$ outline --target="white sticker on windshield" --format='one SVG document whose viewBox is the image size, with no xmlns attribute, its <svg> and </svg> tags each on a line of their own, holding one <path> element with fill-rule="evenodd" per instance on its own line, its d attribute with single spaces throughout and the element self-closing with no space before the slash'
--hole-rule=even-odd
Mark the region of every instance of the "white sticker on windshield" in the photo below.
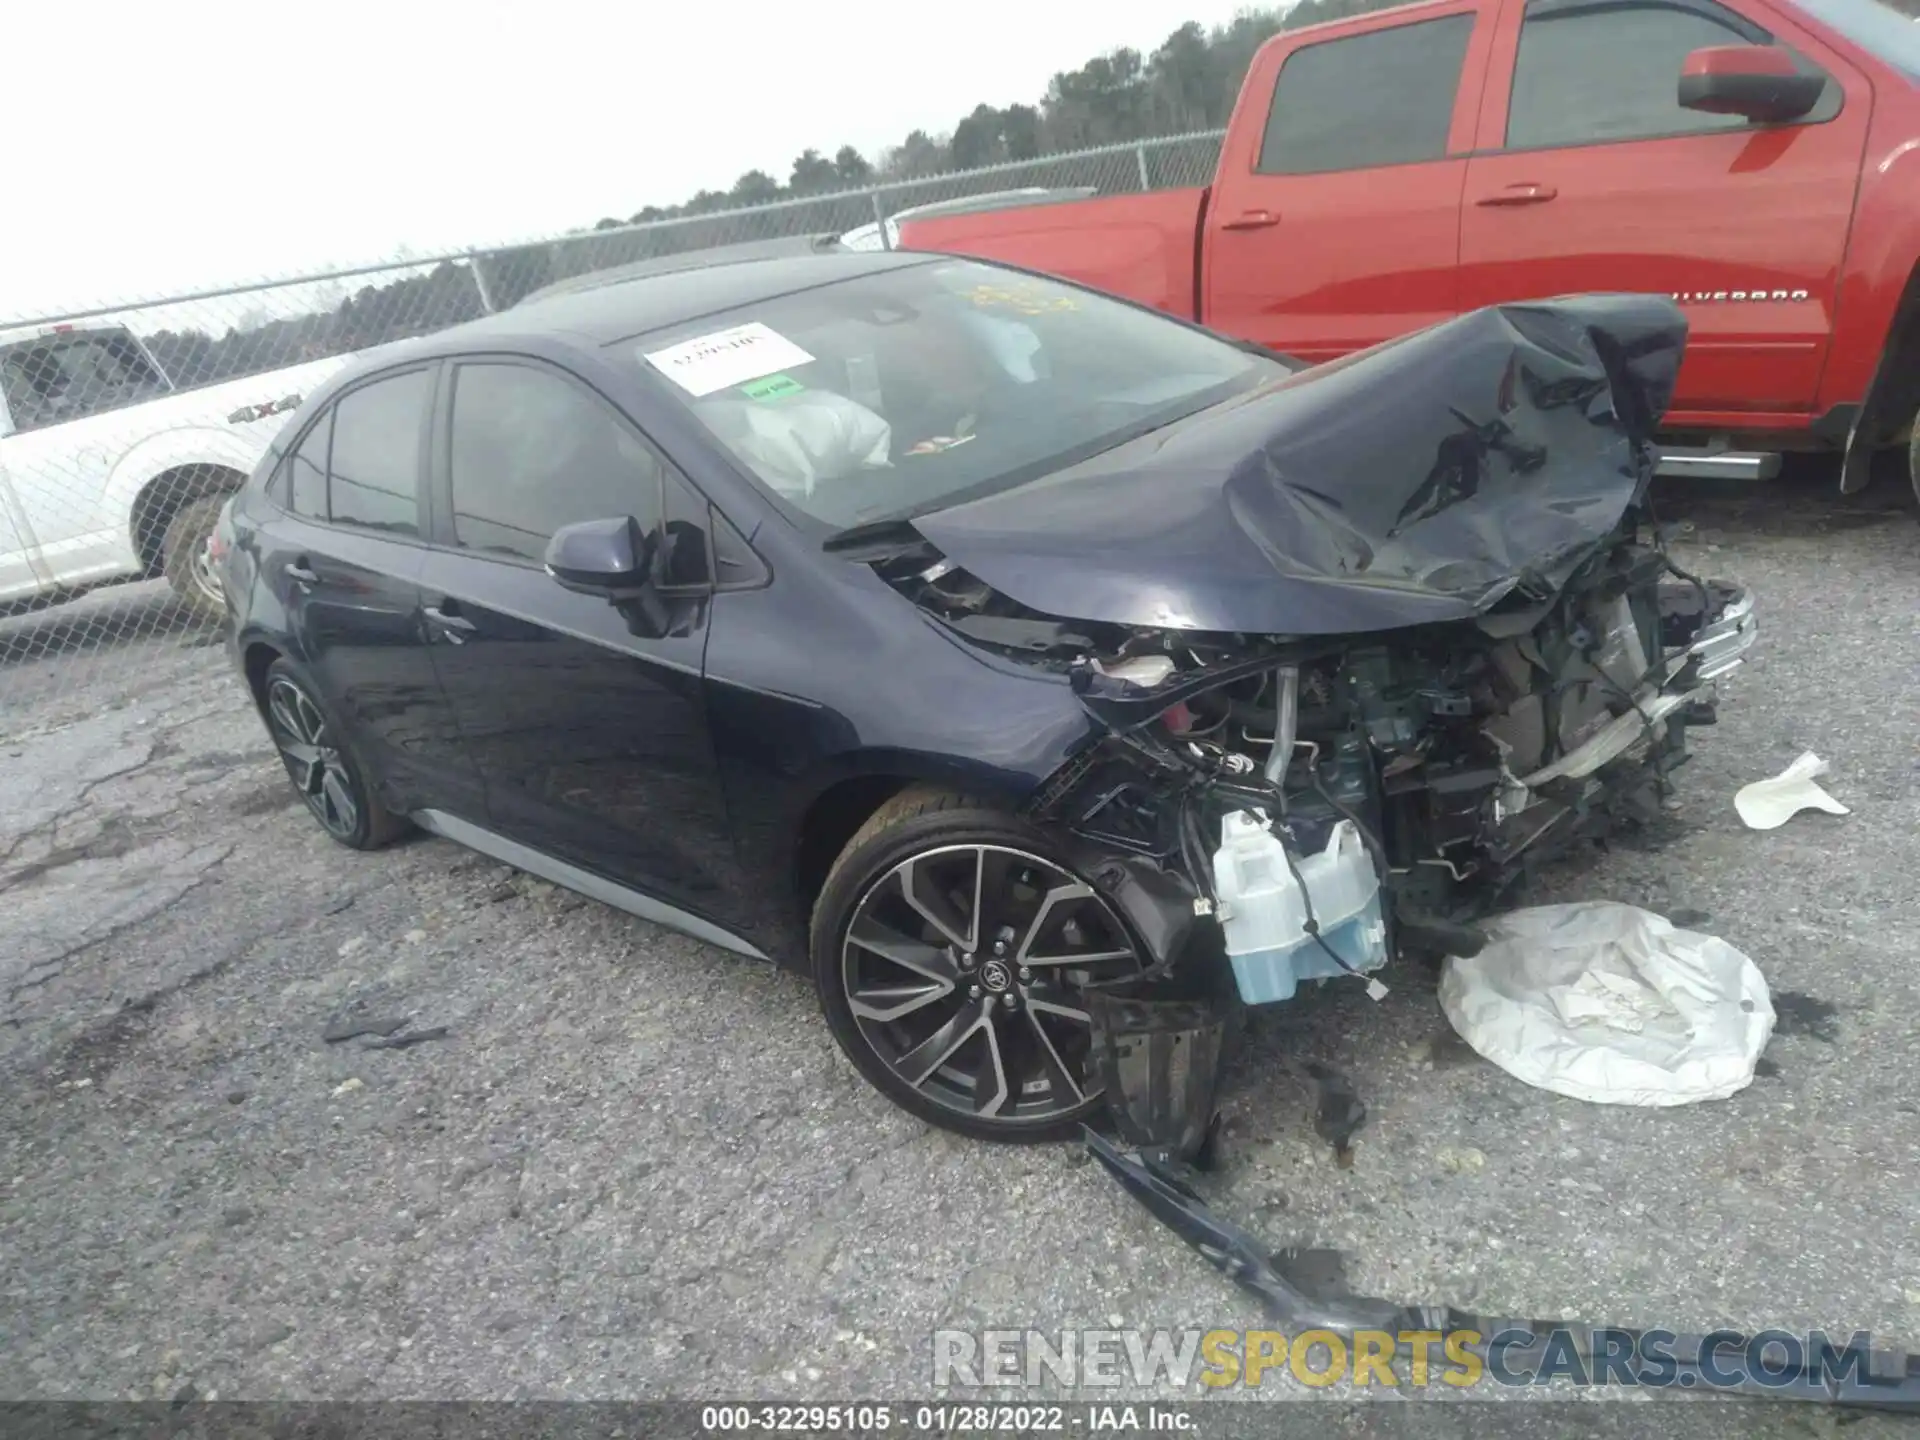
<svg viewBox="0 0 1920 1440">
<path fill-rule="evenodd" d="M 811 362 L 814 357 L 764 324 L 756 322 L 697 337 L 645 355 L 647 361 L 682 388 L 697 397 Z"/>
</svg>

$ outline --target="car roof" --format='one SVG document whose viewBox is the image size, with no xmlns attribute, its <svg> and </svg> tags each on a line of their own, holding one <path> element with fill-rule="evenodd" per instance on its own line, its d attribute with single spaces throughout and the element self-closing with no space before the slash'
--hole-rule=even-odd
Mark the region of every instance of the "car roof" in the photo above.
<svg viewBox="0 0 1920 1440">
<path fill-rule="evenodd" d="M 600 347 L 709 315 L 846 279 L 927 264 L 939 257 L 924 253 L 834 249 L 690 263 L 695 257 L 671 257 L 609 272 L 595 284 L 591 275 L 556 286 L 504 311 L 442 331 L 418 344 L 418 353 L 454 353 L 496 340 L 547 336 Z"/>
<path fill-rule="evenodd" d="M 562 294 L 577 293 L 648 276 L 679 273 L 745 261 L 840 252 L 840 238 L 830 233 L 783 236 L 691 250 L 593 271 L 554 282 L 523 297 L 512 309 L 529 306 Z"/>
</svg>

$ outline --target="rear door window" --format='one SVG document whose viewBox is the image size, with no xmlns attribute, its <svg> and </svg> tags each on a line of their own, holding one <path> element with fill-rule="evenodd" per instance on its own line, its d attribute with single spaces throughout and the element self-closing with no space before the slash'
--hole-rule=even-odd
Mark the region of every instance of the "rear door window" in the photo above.
<svg viewBox="0 0 1920 1440">
<path fill-rule="evenodd" d="M 1455 15 L 1307 45 L 1288 56 L 1279 73 L 1255 169 L 1263 175 L 1294 175 L 1347 171 L 1444 159 L 1452 117 L 1474 19 L 1473 15 Z"/>
<path fill-rule="evenodd" d="M 540 565 L 552 532 L 575 522 L 631 516 L 646 530 L 661 522 L 665 465 L 652 449 L 600 398 L 577 381 L 540 366 L 489 362 L 460 364 L 455 371 L 449 460 L 454 540 L 462 548 Z"/>
<path fill-rule="evenodd" d="M 331 521 L 403 536 L 419 536 L 419 503 L 424 439 L 432 387 L 432 371 L 424 368 L 373 381 L 346 394 L 335 405 L 328 475 L 329 514 Z"/>
<path fill-rule="evenodd" d="M 129 335 L 119 331 L 60 333 L 0 349 L 0 382 L 15 429 L 25 431 L 86 416 L 168 393 L 166 382 Z"/>
</svg>

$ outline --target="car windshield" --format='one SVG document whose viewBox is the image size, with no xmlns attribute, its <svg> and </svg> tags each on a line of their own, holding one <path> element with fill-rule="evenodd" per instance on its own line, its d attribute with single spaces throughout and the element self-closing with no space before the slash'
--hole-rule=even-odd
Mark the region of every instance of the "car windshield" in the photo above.
<svg viewBox="0 0 1920 1440">
<path fill-rule="evenodd" d="M 1078 461 L 1287 372 L 1282 364 L 1145 310 L 1050 280 L 973 262 L 940 261 L 878 272 L 782 296 L 641 337 L 635 353 L 753 475 L 798 515 L 834 529 L 912 515 L 1012 484 Z"/>
<path fill-rule="evenodd" d="M 1851 41 L 1902 72 L 1910 80 L 1920 81 L 1920 22 L 1877 0 L 1798 0 L 1801 8 Z"/>
</svg>

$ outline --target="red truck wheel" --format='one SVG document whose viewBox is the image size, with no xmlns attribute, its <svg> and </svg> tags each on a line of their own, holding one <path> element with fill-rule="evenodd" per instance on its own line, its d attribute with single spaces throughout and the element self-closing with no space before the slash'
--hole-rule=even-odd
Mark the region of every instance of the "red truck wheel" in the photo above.
<svg viewBox="0 0 1920 1440">
<path fill-rule="evenodd" d="M 1910 479 L 1917 501 L 1920 501 L 1920 417 L 1916 417 L 1908 448 L 1908 462 Z"/>
</svg>

